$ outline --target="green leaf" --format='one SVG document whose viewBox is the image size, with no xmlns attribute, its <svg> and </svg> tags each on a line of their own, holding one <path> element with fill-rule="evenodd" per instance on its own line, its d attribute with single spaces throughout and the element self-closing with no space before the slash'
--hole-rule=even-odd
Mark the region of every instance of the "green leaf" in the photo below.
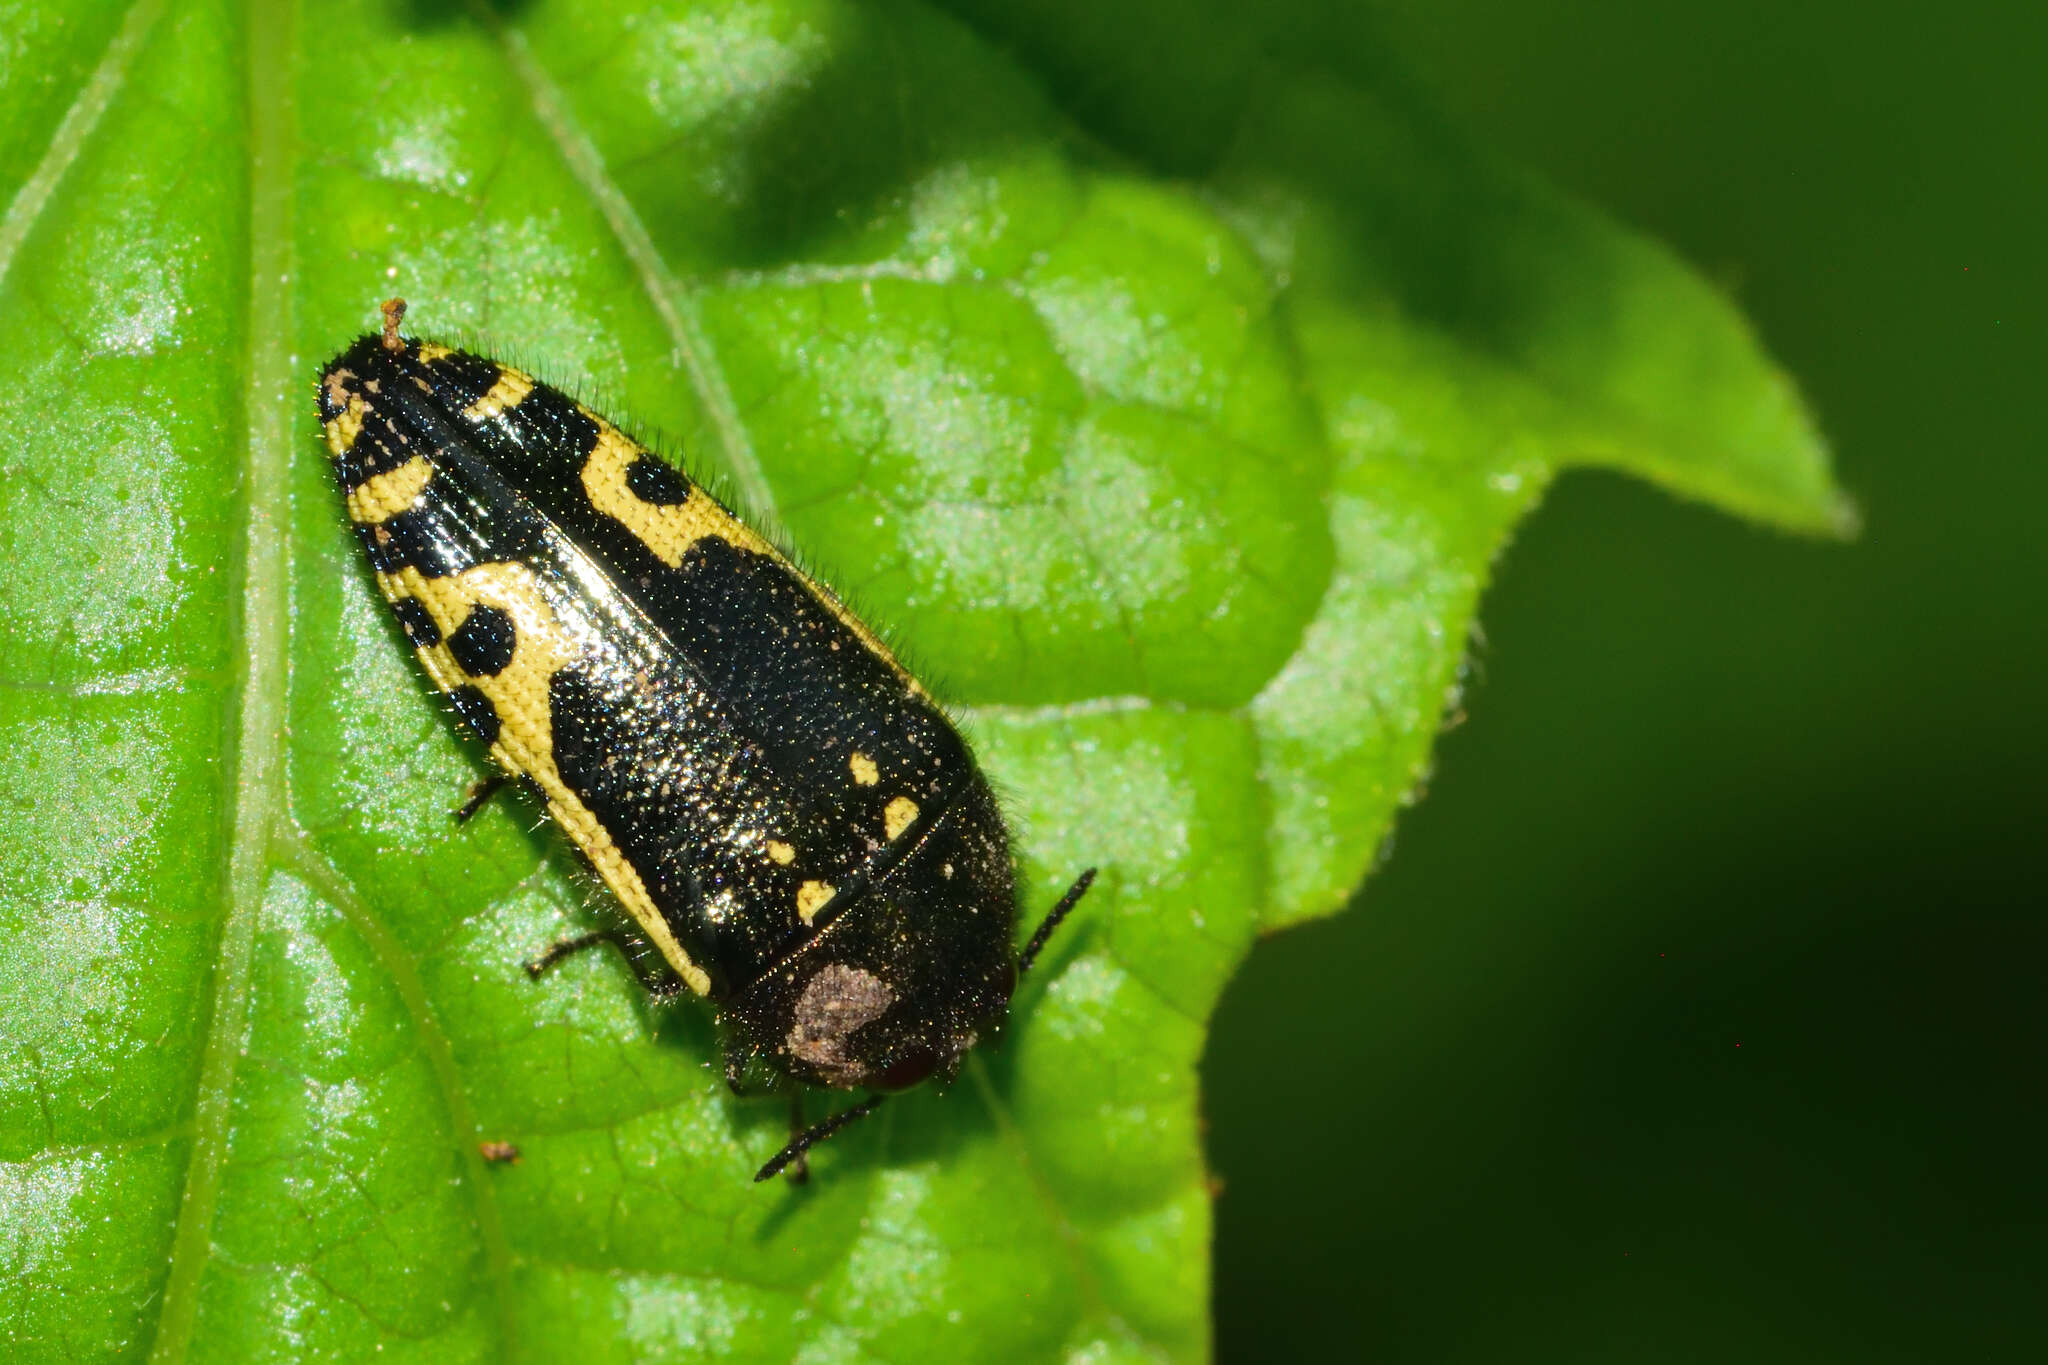
<svg viewBox="0 0 2048 1365">
<path fill-rule="evenodd" d="M 1214 8 L 925 7 L 800 0 L 748 4 L 46 3 L 8 7 L 0 49 L 0 934 L 0 1325 L 11 1359 L 1199 1359 L 1205 1352 L 1209 1205 L 1195 1073 L 1209 1010 L 1258 931 L 1343 905 L 1426 765 L 1491 559 L 1558 469 L 1601 462 L 1794 530 L 1846 525 L 1811 424 L 1730 308 L 1664 252 L 1474 153 L 1418 112 L 1367 35 L 1331 19 L 1313 40 Z M 437 715 L 356 563 L 312 423 L 311 376 L 396 293 L 420 328 L 520 360 L 685 454 L 882 621 L 965 720 L 1019 827 L 1030 915 L 1087 863 L 1105 874 L 1024 993 L 1005 1047 L 978 1054 L 951 1093 L 907 1096 L 819 1152 L 809 1187 L 748 1183 L 785 1134 L 785 1108 L 724 1093 L 705 1011 L 649 1006 L 616 962 L 586 956 L 533 985 L 518 964 L 603 916 L 555 836 L 506 803 L 459 830 L 447 815 L 481 765 Z M 516 1142 L 519 1165 L 485 1164 L 478 1141 Z"/>
</svg>

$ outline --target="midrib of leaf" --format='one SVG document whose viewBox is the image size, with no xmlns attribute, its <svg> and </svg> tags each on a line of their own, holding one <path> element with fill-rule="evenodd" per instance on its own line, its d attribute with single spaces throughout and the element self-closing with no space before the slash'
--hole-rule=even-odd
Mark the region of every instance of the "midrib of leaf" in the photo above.
<svg viewBox="0 0 2048 1365">
<path fill-rule="evenodd" d="M 125 81 L 133 61 L 165 7 L 166 0 L 134 0 L 98 64 L 59 123 L 40 162 L 20 188 L 0 222 L 0 282 L 5 282 L 14 258 L 60 182 Z"/>
<path fill-rule="evenodd" d="M 726 468 L 745 507 L 757 524 L 771 527 L 780 522 L 774 495 L 734 402 L 709 337 L 704 332 L 693 292 L 674 276 L 627 197 L 610 176 L 600 152 L 575 119 L 551 77 L 533 57 L 523 35 L 479 3 L 471 6 L 477 21 L 494 33 L 507 68 L 526 90 L 536 118 L 553 142 L 571 173 L 600 210 L 670 336 L 674 350 L 718 436 Z"/>
<path fill-rule="evenodd" d="M 255 931 L 260 916 L 274 832 L 284 808 L 283 740 L 289 604 L 286 545 L 291 424 L 287 399 L 294 387 L 290 353 L 292 141 L 295 132 L 291 85 L 295 6 L 256 0 L 247 6 L 250 284 L 244 397 L 246 518 L 241 626 L 244 644 L 228 885 L 195 1111 L 196 1132 L 151 1359 L 157 1365 L 181 1363 L 188 1355 L 202 1277 L 212 1249 L 213 1221 L 230 1134 L 233 1082 L 244 1031 Z"/>
</svg>

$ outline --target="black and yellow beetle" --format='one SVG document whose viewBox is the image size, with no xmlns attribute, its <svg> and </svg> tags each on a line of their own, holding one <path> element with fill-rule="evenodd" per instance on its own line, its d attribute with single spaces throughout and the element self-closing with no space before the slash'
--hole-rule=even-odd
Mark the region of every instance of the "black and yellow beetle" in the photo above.
<svg viewBox="0 0 2048 1365">
<path fill-rule="evenodd" d="M 347 506 L 373 574 L 422 666 L 505 773 L 535 791 L 660 957 L 652 990 L 690 990 L 716 1003 L 734 1088 L 754 1058 L 797 1083 L 877 1093 L 793 1138 L 756 1178 L 767 1179 L 890 1092 L 956 1073 L 966 1051 L 1003 1024 L 1016 982 L 1094 876 L 1086 871 L 1014 956 L 1015 886 L 1007 826 L 965 742 L 922 686 L 841 602 L 691 480 L 566 395 L 496 361 L 398 335 L 403 301 L 389 302 L 382 333 L 363 336 L 323 369 L 318 409 Z M 553 947 L 534 970 L 587 943 L 619 937 L 600 933 Z"/>
</svg>

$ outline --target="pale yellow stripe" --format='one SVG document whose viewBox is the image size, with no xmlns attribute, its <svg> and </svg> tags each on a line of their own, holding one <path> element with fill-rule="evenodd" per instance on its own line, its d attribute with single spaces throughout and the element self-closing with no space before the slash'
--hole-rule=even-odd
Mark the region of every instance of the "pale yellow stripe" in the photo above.
<svg viewBox="0 0 2048 1365">
<path fill-rule="evenodd" d="M 347 499 L 348 510 L 353 520 L 359 524 L 374 525 L 386 522 L 416 504 L 433 474 L 433 466 L 424 456 L 415 456 L 402 465 L 372 477 L 348 492 Z"/>
<path fill-rule="evenodd" d="M 444 638 L 453 633 L 476 605 L 491 605 L 505 611 L 515 626 L 515 649 L 506 667 L 491 678 L 473 678 L 459 669 L 445 643 L 415 652 L 435 684 L 444 691 L 473 686 L 494 705 L 500 732 L 490 751 L 503 769 L 530 777 L 542 790 L 551 813 L 591 862 L 603 880 L 692 991 L 705 996 L 712 989 L 709 975 L 692 961 L 653 902 L 642 879 L 589 808 L 564 784 L 552 756 L 552 725 L 547 684 L 555 673 L 578 653 L 528 569 L 516 563 L 484 564 L 455 575 L 431 579 L 410 566 L 379 578 L 380 587 L 391 600 L 410 595 L 427 609 Z"/>
<path fill-rule="evenodd" d="M 343 411 L 325 423 L 325 433 L 332 454 L 337 457 L 346 454 L 359 436 L 367 410 L 367 403 L 358 395 L 349 395 Z"/>
<path fill-rule="evenodd" d="M 488 392 L 464 409 L 463 416 L 473 422 L 481 422 L 495 417 L 506 410 L 514 408 L 530 394 L 535 384 L 530 377 L 515 369 L 503 367 L 497 380 Z"/>
<path fill-rule="evenodd" d="M 720 540 L 783 564 L 810 590 L 815 600 L 843 624 L 918 695 L 926 695 L 922 686 L 906 672 L 874 633 L 825 588 L 788 564 L 787 559 L 759 534 L 730 514 L 702 489 L 693 485 L 691 497 L 679 505 L 649 504 L 632 493 L 625 479 L 631 463 L 648 453 L 588 408 L 580 409 L 598 425 L 599 436 L 581 472 L 582 486 L 593 505 L 629 529 L 657 558 L 672 568 L 678 567 L 690 546 L 707 537 Z"/>
</svg>

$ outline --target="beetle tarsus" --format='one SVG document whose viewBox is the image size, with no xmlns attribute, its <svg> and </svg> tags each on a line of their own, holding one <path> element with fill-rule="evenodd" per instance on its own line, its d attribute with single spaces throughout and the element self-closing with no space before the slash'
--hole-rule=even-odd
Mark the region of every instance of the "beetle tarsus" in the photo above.
<svg viewBox="0 0 2048 1365">
<path fill-rule="evenodd" d="M 623 930 L 609 929 L 595 931 L 551 944 L 540 956 L 525 964 L 527 975 L 536 980 L 562 960 L 603 944 L 609 944 L 616 948 L 642 988 L 658 1000 L 672 999 L 687 988 L 658 958 L 651 964 L 642 944 Z"/>
<path fill-rule="evenodd" d="M 465 824 L 475 816 L 510 779 L 506 774 L 494 773 L 477 780 L 471 786 L 462 805 L 452 813 L 457 824 Z"/>
</svg>

